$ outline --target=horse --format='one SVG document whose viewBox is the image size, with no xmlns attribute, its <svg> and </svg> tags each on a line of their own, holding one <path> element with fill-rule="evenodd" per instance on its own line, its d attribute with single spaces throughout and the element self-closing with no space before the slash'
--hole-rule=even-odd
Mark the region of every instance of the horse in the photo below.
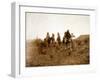
<svg viewBox="0 0 100 80">
<path fill-rule="evenodd" d="M 73 48 L 73 42 L 72 38 L 74 37 L 73 32 L 71 35 L 68 29 L 67 32 L 64 33 L 63 42 L 65 45 L 66 43 L 66 48 L 69 48 L 70 50 L 71 52 Z"/>
<path fill-rule="evenodd" d="M 51 38 L 50 37 L 49 33 L 47 32 L 46 38 L 44 38 L 44 42 L 47 47 L 49 47 Z"/>
<path fill-rule="evenodd" d="M 61 44 L 61 40 L 60 35 L 61 34 L 57 33 L 57 44 L 60 45 Z"/>
</svg>

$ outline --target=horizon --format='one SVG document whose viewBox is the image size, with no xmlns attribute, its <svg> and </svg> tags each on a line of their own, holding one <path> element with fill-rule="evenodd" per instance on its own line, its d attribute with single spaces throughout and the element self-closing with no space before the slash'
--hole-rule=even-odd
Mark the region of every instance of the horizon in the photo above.
<svg viewBox="0 0 100 80">
<path fill-rule="evenodd" d="M 89 36 L 91 34 L 82 34 L 77 37 L 72 38 L 72 39 L 76 39 L 80 37 L 81 36 L 87 36 L 88 35 Z M 25 40 L 28 41 L 39 39 L 43 40 L 45 39 L 42 39 L 38 37 L 39 38 L 29 39 Z M 61 37 L 61 42 L 63 40 Z M 56 37 L 55 40 L 56 42 Z M 50 35 L 50 37 L 51 37 L 51 36 Z"/>
</svg>

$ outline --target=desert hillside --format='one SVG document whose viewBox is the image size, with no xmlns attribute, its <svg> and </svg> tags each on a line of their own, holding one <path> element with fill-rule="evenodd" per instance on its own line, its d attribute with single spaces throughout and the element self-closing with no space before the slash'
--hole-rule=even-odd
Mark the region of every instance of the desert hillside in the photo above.
<svg viewBox="0 0 100 80">
<path fill-rule="evenodd" d="M 61 43 L 61 45 L 51 45 L 48 47 L 47 48 L 41 39 L 39 39 L 28 41 L 26 43 L 26 65 L 27 67 L 42 66 L 49 66 L 64 65 L 72 65 L 85 64 L 89 64 L 89 35 L 80 35 L 78 38 L 74 39 L 73 38 L 72 49 L 71 51 L 68 45 L 67 47 L 65 44 Z"/>
</svg>

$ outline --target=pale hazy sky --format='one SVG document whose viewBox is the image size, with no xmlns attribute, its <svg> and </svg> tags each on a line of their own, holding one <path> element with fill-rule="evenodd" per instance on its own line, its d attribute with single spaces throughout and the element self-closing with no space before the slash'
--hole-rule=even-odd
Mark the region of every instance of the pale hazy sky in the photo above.
<svg viewBox="0 0 100 80">
<path fill-rule="evenodd" d="M 67 15 L 59 14 L 52 14 L 36 13 L 26 13 L 26 38 L 27 40 L 32 39 L 34 39 L 38 37 L 39 38 L 44 39 L 46 37 L 46 33 L 49 32 L 51 36 L 52 33 L 54 33 L 56 38 L 57 32 L 59 32 L 61 36 L 61 38 L 62 38 L 64 34 L 65 30 L 66 32 L 68 28 L 71 34 L 72 33 L 77 37 L 82 34 L 89 34 L 90 30 L 89 32 L 90 28 L 90 16 L 86 15 L 69 15 L 65 14 Z"/>
</svg>

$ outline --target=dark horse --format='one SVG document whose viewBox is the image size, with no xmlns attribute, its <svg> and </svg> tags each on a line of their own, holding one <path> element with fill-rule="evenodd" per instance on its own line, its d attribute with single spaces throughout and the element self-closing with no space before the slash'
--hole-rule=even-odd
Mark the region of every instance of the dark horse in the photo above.
<svg viewBox="0 0 100 80">
<path fill-rule="evenodd" d="M 73 47 L 72 42 L 72 37 L 68 29 L 64 34 L 63 41 L 64 45 L 65 43 L 67 48 L 68 47 L 72 52 L 72 45 Z"/>
</svg>

